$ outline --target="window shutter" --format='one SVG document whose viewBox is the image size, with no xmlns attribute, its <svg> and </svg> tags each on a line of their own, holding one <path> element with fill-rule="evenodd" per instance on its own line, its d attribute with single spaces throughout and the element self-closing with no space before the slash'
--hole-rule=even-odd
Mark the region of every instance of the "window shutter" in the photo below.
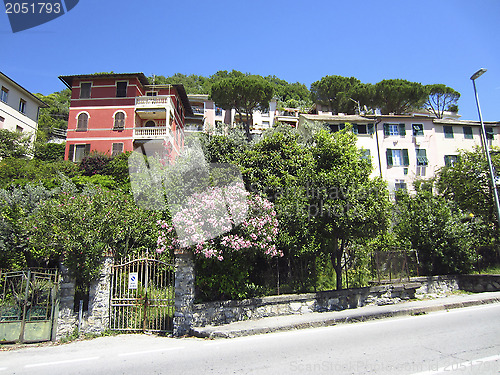
<svg viewBox="0 0 500 375">
<path fill-rule="evenodd" d="M 85 144 L 84 157 L 87 156 L 90 152 L 91 144 Z"/>
<path fill-rule="evenodd" d="M 388 166 L 392 166 L 393 164 L 392 149 L 387 149 L 386 152 L 387 164 Z M 384 125 L 385 127 L 385 124 Z"/>
<path fill-rule="evenodd" d="M 69 145 L 68 158 L 68 160 L 73 161 L 74 157 L 74 153 L 75 145 L 73 144 L 71 145 Z"/>
<path fill-rule="evenodd" d="M 369 134 L 371 135 L 374 134 L 374 124 L 369 124 L 367 125 L 368 133 Z"/>
<path fill-rule="evenodd" d="M 384 128 L 384 134 L 385 136 L 389 136 L 390 135 L 389 124 L 385 123 L 383 124 Z"/>
<path fill-rule="evenodd" d="M 444 158 L 445 166 L 450 166 L 450 157 L 449 155 L 445 155 Z"/>
<path fill-rule="evenodd" d="M 486 134 L 486 138 L 489 139 L 494 139 L 494 135 L 493 128 L 491 127 L 485 127 Z"/>
<path fill-rule="evenodd" d="M 401 136 L 405 136 L 406 134 L 405 125 L 404 123 L 400 123 L 399 126 L 399 133 Z"/>
<path fill-rule="evenodd" d="M 353 133 L 356 134 L 358 134 L 358 125 L 356 124 L 352 124 Z"/>
<path fill-rule="evenodd" d="M 404 149 L 402 150 L 403 158 L 403 164 L 404 166 L 408 166 L 409 164 L 409 160 L 408 149 Z"/>
</svg>

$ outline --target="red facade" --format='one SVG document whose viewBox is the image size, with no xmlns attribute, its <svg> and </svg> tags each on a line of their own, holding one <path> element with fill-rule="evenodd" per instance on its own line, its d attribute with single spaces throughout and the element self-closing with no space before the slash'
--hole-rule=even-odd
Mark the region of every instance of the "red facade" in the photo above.
<svg viewBox="0 0 500 375">
<path fill-rule="evenodd" d="M 121 152 L 132 151 L 145 142 L 155 141 L 160 144 L 169 138 L 174 144 L 174 149 L 182 148 L 185 115 L 192 114 L 191 107 L 182 85 L 149 85 L 146 77 L 140 72 L 135 74 L 108 74 L 63 76 L 59 77 L 72 91 L 67 134 L 65 156 L 66 160 L 79 161 L 89 152 L 94 151 L 114 155 Z"/>
</svg>

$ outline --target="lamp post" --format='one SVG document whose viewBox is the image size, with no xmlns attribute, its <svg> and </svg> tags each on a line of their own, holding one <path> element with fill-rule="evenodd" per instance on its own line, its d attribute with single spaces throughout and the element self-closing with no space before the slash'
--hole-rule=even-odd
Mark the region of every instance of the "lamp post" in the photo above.
<svg viewBox="0 0 500 375">
<path fill-rule="evenodd" d="M 494 201 L 496 209 L 496 214 L 499 227 L 500 229 L 500 206 L 498 192 L 496 185 L 496 181 L 492 163 L 491 160 L 490 153 L 488 148 L 485 128 L 482 117 L 478 96 L 476 88 L 475 81 L 478 78 L 488 70 L 481 68 L 470 77 L 472 81 L 473 85 L 478 112 L 481 126 L 481 134 L 484 151 L 486 155 L 492 186 Z"/>
</svg>

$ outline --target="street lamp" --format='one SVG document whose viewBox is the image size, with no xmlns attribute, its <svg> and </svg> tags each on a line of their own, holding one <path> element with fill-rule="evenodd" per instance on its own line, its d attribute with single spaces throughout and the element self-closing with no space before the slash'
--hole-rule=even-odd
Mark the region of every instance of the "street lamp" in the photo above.
<svg viewBox="0 0 500 375">
<path fill-rule="evenodd" d="M 476 102 L 478 110 L 481 127 L 481 134 L 483 147 L 485 152 L 488 164 L 492 187 L 497 216 L 498 223 L 500 229 L 500 206 L 498 192 L 496 184 L 496 180 L 487 143 L 485 127 L 483 121 L 480 106 L 477 92 L 476 88 L 475 81 L 478 78 L 487 71 L 487 69 L 481 68 L 470 77 L 472 81 L 475 95 Z"/>
</svg>

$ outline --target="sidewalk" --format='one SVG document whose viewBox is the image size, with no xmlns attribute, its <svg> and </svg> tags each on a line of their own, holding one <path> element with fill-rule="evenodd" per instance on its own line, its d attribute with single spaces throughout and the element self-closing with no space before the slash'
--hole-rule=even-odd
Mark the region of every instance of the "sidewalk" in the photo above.
<svg viewBox="0 0 500 375">
<path fill-rule="evenodd" d="M 354 309 L 331 312 L 288 315 L 236 322 L 220 326 L 193 327 L 191 332 L 194 336 L 213 339 L 218 338 L 230 338 L 274 332 L 308 328 L 330 326 L 342 323 L 360 322 L 370 320 L 393 317 L 425 314 L 430 312 L 441 311 L 464 307 L 495 303 L 500 303 L 500 292 L 484 292 L 486 293 L 455 295 L 427 300 L 414 301 L 382 306 L 366 306 Z"/>
</svg>

